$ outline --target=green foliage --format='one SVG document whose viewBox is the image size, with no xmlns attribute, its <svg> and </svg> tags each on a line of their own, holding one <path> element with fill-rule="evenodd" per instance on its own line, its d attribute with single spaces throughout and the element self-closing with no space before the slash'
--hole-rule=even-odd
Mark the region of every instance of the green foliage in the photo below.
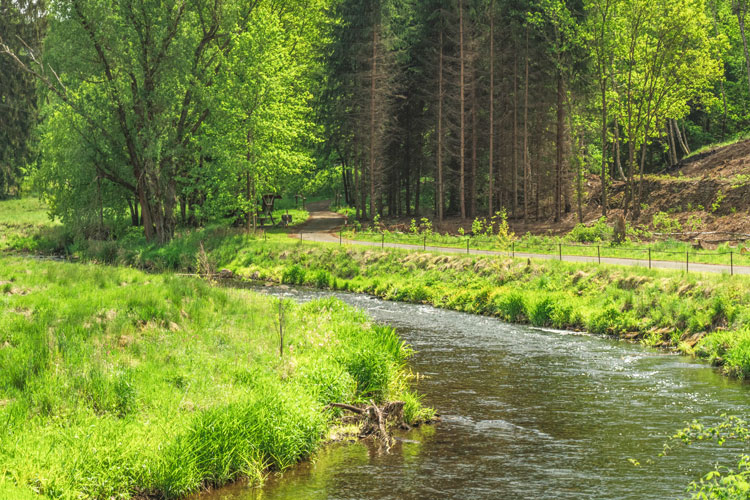
<svg viewBox="0 0 750 500">
<path fill-rule="evenodd" d="M 26 1 L 0 3 L 0 82 L 0 199 L 20 194 L 23 174 L 27 172 L 27 166 L 35 161 L 38 137 L 33 132 L 38 120 L 36 86 L 33 76 L 27 72 L 19 70 L 15 62 L 4 54 L 2 44 L 7 44 L 9 49 L 17 53 L 21 61 L 29 64 L 32 58 L 29 53 L 29 49 L 36 51 L 41 49 L 46 28 L 46 17 L 45 6 L 42 2 Z"/>
<path fill-rule="evenodd" d="M 302 267 L 296 264 L 294 264 L 289 267 L 285 269 L 284 273 L 282 275 L 282 282 L 289 284 L 304 284 L 305 280 L 306 272 Z"/>
<path fill-rule="evenodd" d="M 693 500 L 727 500 L 747 498 L 750 487 L 750 457 L 744 454 L 739 457 L 736 469 L 729 466 L 717 464 L 716 468 L 699 479 L 690 483 L 688 489 Z M 697 420 L 693 420 L 682 429 L 678 430 L 669 442 L 665 443 L 664 450 L 659 457 L 678 452 L 672 443 L 676 441 L 685 446 L 690 446 L 705 441 L 714 441 L 721 446 L 729 442 L 747 443 L 750 439 L 750 428 L 747 421 L 735 416 L 722 415 L 718 423 L 709 425 Z"/>
<path fill-rule="evenodd" d="M 682 231 L 682 226 L 677 219 L 662 211 L 661 211 L 653 215 L 652 220 L 652 226 L 656 231 L 666 233 L 674 233 Z"/>
<path fill-rule="evenodd" d="M 606 217 L 600 217 L 594 225 L 588 226 L 579 223 L 570 231 L 566 237 L 567 240 L 583 243 L 596 243 L 609 240 L 612 238 L 613 230 L 607 223 Z"/>
<path fill-rule="evenodd" d="M 723 190 L 719 190 L 715 199 L 711 206 L 711 211 L 712 213 L 716 213 L 721 207 L 721 205 L 726 196 L 722 191 Z"/>
</svg>

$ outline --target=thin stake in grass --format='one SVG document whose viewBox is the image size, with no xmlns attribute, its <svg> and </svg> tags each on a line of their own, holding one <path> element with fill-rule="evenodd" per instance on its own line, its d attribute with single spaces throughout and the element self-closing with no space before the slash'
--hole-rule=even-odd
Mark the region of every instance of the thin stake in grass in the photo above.
<svg viewBox="0 0 750 500">
<path fill-rule="evenodd" d="M 283 358 L 284 336 L 283 337 L 284 329 L 284 309 L 283 300 L 279 299 L 279 318 L 278 322 L 279 326 L 279 334 L 280 342 L 279 349 L 280 357 Z"/>
</svg>

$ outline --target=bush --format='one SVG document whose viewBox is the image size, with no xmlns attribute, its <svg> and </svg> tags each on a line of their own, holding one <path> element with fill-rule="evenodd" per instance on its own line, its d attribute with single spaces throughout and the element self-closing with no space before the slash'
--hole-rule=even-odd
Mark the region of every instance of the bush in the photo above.
<svg viewBox="0 0 750 500">
<path fill-rule="evenodd" d="M 302 267 L 297 264 L 287 267 L 284 271 L 282 275 L 282 283 L 291 284 L 303 284 L 305 280 L 306 272 Z"/>
<path fill-rule="evenodd" d="M 549 297 L 545 297 L 535 303 L 529 308 L 528 315 L 530 322 L 535 326 L 543 327 L 544 326 L 550 326 L 552 322 L 552 318 L 555 307 L 555 301 Z"/>
<path fill-rule="evenodd" d="M 661 211 L 653 215 L 652 220 L 652 225 L 655 230 L 665 233 L 674 233 L 682 231 L 682 226 L 677 219 L 662 211 Z"/>
<path fill-rule="evenodd" d="M 318 288 L 329 288 L 332 282 L 332 278 L 331 274 L 327 271 L 323 270 L 318 270 L 313 277 L 313 281 L 314 285 Z"/>
<path fill-rule="evenodd" d="M 605 217 L 601 217 L 594 225 L 588 226 L 579 223 L 569 232 L 566 238 L 567 240 L 582 243 L 594 243 L 606 241 L 612 238 L 613 232 L 612 228 L 608 226 L 607 221 Z"/>
</svg>

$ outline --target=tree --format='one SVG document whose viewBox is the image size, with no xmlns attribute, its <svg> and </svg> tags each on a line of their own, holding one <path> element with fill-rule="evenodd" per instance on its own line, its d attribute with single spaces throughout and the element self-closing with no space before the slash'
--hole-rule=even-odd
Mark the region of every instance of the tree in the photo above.
<svg viewBox="0 0 750 500">
<path fill-rule="evenodd" d="M 0 57 L 0 198 L 8 196 L 12 190 L 17 190 L 23 167 L 31 160 L 35 148 L 32 144 L 32 133 L 37 120 L 37 106 L 36 83 L 30 74 L 17 70 L 16 62 L 6 54 Z M 13 1 L 9 0 L 0 0 L 0 52 L 3 46 L 17 54 L 20 60 L 26 64 L 31 64 L 31 53 L 40 51 L 46 27 L 46 20 L 43 2 L 36 0 Z"/>
<path fill-rule="evenodd" d="M 644 0 L 636 0 L 626 3 L 617 21 L 615 52 L 615 73 L 621 80 L 615 84 L 620 92 L 619 121 L 623 124 L 628 147 L 628 165 L 625 210 L 633 209 L 637 212 L 641 198 L 647 145 L 656 132 L 656 124 L 670 118 L 680 118 L 686 114 L 690 100 L 703 98 L 721 74 L 720 41 L 712 38 L 704 2 L 700 0 L 662 0 L 655 2 Z M 635 191 L 635 173 L 641 174 L 637 198 Z M 640 160 L 635 156 L 640 152 Z"/>
</svg>

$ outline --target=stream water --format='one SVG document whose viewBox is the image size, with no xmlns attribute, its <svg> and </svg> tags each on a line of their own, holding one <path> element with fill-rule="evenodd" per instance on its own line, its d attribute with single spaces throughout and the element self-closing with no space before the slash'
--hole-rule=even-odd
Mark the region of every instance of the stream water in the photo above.
<svg viewBox="0 0 750 500">
<path fill-rule="evenodd" d="M 545 499 L 650 499 L 685 498 L 687 484 L 720 463 L 733 464 L 742 449 L 705 444 L 694 448 L 681 447 L 650 465 L 636 467 L 627 460 L 633 458 L 643 462 L 659 453 L 666 438 L 692 418 L 715 419 L 723 413 L 748 416 L 750 385 L 725 379 L 703 363 L 635 345 L 594 336 L 511 325 L 492 319 L 416 305 L 387 302 L 361 295 L 335 294 L 341 299 L 368 312 L 375 320 L 392 325 L 417 352 L 410 362 L 413 370 L 427 377 L 418 383 L 425 402 L 442 414 L 442 422 L 399 435 L 395 447 L 386 455 L 370 442 L 342 443 L 327 447 L 312 460 L 281 475 L 272 475 L 263 488 L 253 489 L 239 485 L 201 496 L 201 500 L 305 499 Z M 281 294 L 303 301 L 332 294 L 318 291 L 267 289 L 266 293 Z"/>
</svg>

